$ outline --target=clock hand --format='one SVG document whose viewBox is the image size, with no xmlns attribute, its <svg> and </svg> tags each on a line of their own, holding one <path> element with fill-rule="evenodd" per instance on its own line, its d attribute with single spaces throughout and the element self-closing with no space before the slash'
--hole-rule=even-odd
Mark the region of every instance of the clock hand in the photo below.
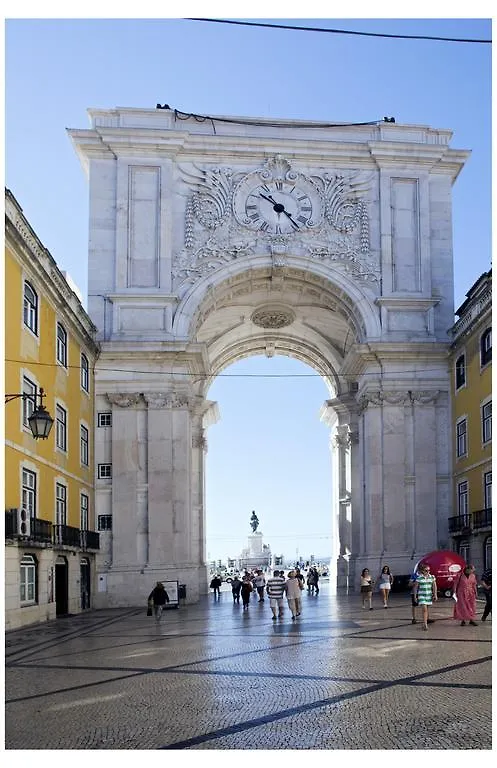
<svg viewBox="0 0 497 768">
<path fill-rule="evenodd" d="M 289 213 L 285 210 L 283 210 L 283 213 L 287 216 L 294 228 L 298 230 L 299 229 L 299 225 L 295 222 L 290 213 Z"/>
<path fill-rule="evenodd" d="M 280 203 L 277 203 L 271 196 L 267 196 L 261 193 L 258 194 L 264 199 L 271 203 L 275 206 L 279 206 L 277 212 L 281 212 L 284 210 L 284 206 Z"/>
</svg>

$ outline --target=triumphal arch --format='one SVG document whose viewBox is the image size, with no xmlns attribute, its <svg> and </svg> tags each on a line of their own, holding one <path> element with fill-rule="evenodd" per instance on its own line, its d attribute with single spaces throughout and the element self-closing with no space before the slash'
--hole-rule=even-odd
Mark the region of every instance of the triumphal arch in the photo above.
<svg viewBox="0 0 497 768">
<path fill-rule="evenodd" d="M 205 397 L 212 380 L 229 364 L 247 355 L 289 355 L 305 362 L 321 375 L 330 392 L 321 413 L 329 427 L 334 500 L 330 515 L 336 570 L 332 580 L 339 589 L 356 586 L 359 569 L 388 562 L 395 574 L 408 573 L 419 555 L 448 544 L 447 519 L 450 514 L 450 469 L 448 329 L 453 323 L 452 186 L 469 153 L 450 147 L 451 131 L 384 121 L 362 125 L 190 115 L 166 108 L 144 109 L 89 109 L 90 128 L 68 131 L 90 182 L 88 312 L 98 328 L 101 351 L 96 370 L 96 514 L 103 522 L 97 605 L 137 605 L 156 580 L 174 579 L 187 586 L 187 601 L 194 601 L 207 590 L 204 473 L 207 427 L 218 418 L 217 405 Z"/>
</svg>

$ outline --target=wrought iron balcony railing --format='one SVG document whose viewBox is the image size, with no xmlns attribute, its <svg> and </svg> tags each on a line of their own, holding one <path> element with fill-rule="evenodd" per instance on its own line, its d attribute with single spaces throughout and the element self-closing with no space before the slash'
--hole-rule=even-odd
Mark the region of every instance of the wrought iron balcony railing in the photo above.
<svg viewBox="0 0 497 768">
<path fill-rule="evenodd" d="M 100 537 L 98 532 L 76 528 L 71 526 L 56 524 L 43 519 L 27 517 L 17 509 L 6 509 L 5 514 L 5 539 L 20 538 L 29 543 L 42 543 L 54 546 L 64 545 L 84 550 L 100 550 Z"/>
<path fill-rule="evenodd" d="M 471 514 L 466 514 L 448 518 L 448 527 L 449 533 L 454 534 L 469 534 L 471 531 L 472 522 L 471 519 Z"/>
<path fill-rule="evenodd" d="M 487 508 L 472 513 L 473 519 L 473 529 L 479 529 L 484 528 L 491 527 L 492 523 L 492 508 Z"/>
</svg>

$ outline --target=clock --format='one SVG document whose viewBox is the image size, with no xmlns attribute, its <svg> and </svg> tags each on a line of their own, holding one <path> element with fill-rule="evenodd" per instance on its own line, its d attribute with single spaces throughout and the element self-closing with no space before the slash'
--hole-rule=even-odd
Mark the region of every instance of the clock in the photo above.
<svg viewBox="0 0 497 768">
<path fill-rule="evenodd" d="M 290 235 L 315 227 L 321 219 L 322 208 L 319 191 L 310 179 L 295 173 L 287 174 L 292 178 L 273 178 L 270 174 L 256 172 L 247 175 L 239 184 L 234 195 L 234 211 L 238 222 L 252 230 L 271 235 Z"/>
</svg>

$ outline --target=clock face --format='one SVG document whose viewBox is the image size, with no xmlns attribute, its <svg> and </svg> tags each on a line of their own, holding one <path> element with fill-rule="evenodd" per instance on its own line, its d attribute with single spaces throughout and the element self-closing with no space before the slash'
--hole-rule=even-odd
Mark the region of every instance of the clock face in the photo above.
<svg viewBox="0 0 497 768">
<path fill-rule="evenodd" d="M 316 196 L 312 185 L 305 181 L 289 181 L 280 179 L 270 180 L 261 180 L 256 185 L 252 177 L 250 185 L 247 179 L 242 182 L 236 193 L 238 213 L 237 217 L 240 222 L 254 230 L 274 235 L 287 235 L 302 231 L 315 225 L 315 218 L 320 215 L 315 209 L 320 207 L 316 202 Z"/>
</svg>

